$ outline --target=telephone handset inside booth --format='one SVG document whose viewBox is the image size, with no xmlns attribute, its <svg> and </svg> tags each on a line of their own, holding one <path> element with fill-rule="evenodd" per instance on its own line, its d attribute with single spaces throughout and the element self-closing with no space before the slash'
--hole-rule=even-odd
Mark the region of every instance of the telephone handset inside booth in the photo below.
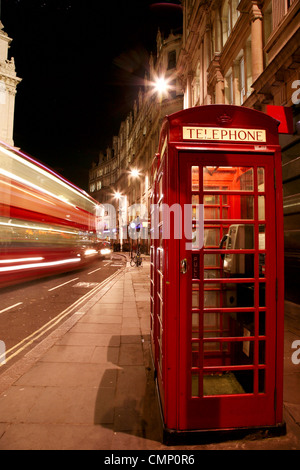
<svg viewBox="0 0 300 470">
<path fill-rule="evenodd" d="M 220 248 L 230 251 L 221 255 L 223 262 L 223 274 L 229 278 L 243 278 L 250 279 L 254 278 L 254 254 L 242 252 L 245 250 L 254 250 L 254 226 L 250 224 L 234 224 L 229 227 L 228 232 L 222 239 L 220 243 Z M 230 288 L 225 297 L 227 307 L 245 307 L 254 306 L 254 282 L 236 283 L 228 284 Z M 231 314 L 232 327 L 236 330 L 236 334 L 247 336 L 254 334 L 254 321 L 251 313 L 246 313 L 242 314 L 236 313 Z M 250 359 L 253 355 L 252 347 L 249 342 L 245 342 L 242 349 L 237 347 L 233 350 L 235 355 L 240 358 L 242 351 Z M 260 306 L 265 305 L 265 301 L 264 282 L 259 287 Z M 264 254 L 259 254 L 259 275 L 263 276 L 264 265 L 265 263 Z M 265 233 L 259 233 L 259 249 L 263 251 L 264 247 Z M 231 253 L 230 250 L 241 250 L 241 253 Z"/>
<path fill-rule="evenodd" d="M 252 225 L 240 224 L 230 226 L 227 234 L 222 239 L 220 243 L 220 247 L 222 250 L 225 243 L 225 250 L 246 250 L 254 249 L 254 228 Z M 227 274 L 230 277 L 239 277 L 254 278 L 254 258 L 253 254 L 241 253 L 226 253 L 221 255 L 223 262 L 223 272 Z M 259 277 L 265 277 L 265 253 L 259 253 Z M 265 250 L 265 234 L 264 227 L 262 224 L 259 228 L 259 250 Z"/>
<path fill-rule="evenodd" d="M 252 249 L 253 247 L 253 226 L 245 224 L 237 224 L 235 225 L 230 225 L 228 233 L 222 239 L 220 243 L 220 248 L 222 248 L 225 242 L 225 250 Z M 223 271 L 231 277 L 238 276 L 249 277 L 253 277 L 253 257 L 244 253 L 239 254 L 235 253 L 227 253 L 222 255 L 223 263 Z"/>
<path fill-rule="evenodd" d="M 229 227 L 228 232 L 222 239 L 219 246 L 230 252 L 221 255 L 224 276 L 229 278 L 254 278 L 254 257 L 253 253 L 249 254 L 242 251 L 254 249 L 254 234 L 253 225 L 245 224 L 234 224 Z M 227 290 L 224 299 L 226 307 L 233 307 L 253 305 L 254 299 L 253 283 L 246 284 L 230 283 L 225 287 Z M 237 328 L 237 323 L 240 323 L 239 329 L 243 330 L 245 323 L 249 323 L 250 319 L 246 318 L 248 316 L 243 314 L 243 320 L 239 321 L 239 314 L 231 314 L 231 319 L 235 321 Z M 233 253 L 229 250 L 241 250 L 241 253 Z M 246 327 L 248 332 L 249 326 Z"/>
</svg>

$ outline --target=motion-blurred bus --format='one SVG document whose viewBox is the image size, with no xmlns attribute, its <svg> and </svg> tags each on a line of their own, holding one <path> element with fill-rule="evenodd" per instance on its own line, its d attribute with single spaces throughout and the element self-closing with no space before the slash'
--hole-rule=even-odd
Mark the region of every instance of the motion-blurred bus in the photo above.
<svg viewBox="0 0 300 470">
<path fill-rule="evenodd" d="M 86 193 L 59 175 L 31 157 L 11 147 L 0 141 L 0 287 L 14 284 L 20 281 L 41 277 L 79 268 L 99 256 L 103 247 L 97 236 L 97 226 L 103 216 L 103 207 Z"/>
</svg>

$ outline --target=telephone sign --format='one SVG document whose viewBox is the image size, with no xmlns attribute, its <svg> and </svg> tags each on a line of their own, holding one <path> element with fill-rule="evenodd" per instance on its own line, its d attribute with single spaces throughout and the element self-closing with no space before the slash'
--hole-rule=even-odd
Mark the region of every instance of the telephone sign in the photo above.
<svg viewBox="0 0 300 470">
<path fill-rule="evenodd" d="M 261 129 L 251 129 L 229 128 L 203 127 L 187 127 L 183 126 L 183 139 L 188 140 L 197 140 L 226 141 L 245 142 L 249 142 L 266 143 L 266 131 Z"/>
</svg>

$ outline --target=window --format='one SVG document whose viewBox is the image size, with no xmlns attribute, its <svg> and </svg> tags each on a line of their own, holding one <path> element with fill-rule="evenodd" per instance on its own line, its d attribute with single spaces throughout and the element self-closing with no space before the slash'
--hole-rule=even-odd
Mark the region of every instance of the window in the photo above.
<svg viewBox="0 0 300 470">
<path fill-rule="evenodd" d="M 233 28 L 239 17 L 240 13 L 237 9 L 238 3 L 239 5 L 240 0 L 225 0 L 224 4 L 223 4 L 221 16 L 222 28 L 222 36 L 223 46 L 224 46 L 231 33 Z"/>
<path fill-rule="evenodd" d="M 252 74 L 251 51 L 251 38 L 249 37 L 244 47 L 240 50 L 235 59 L 233 63 L 234 71 L 234 101 L 236 105 L 243 105 L 245 101 L 250 95 L 252 91 Z"/>
<path fill-rule="evenodd" d="M 252 68 L 251 47 L 251 38 L 249 37 L 246 43 L 244 51 L 245 61 L 245 65 L 246 71 L 245 69 L 246 85 L 246 93 L 247 97 L 251 95 L 252 90 L 251 89 L 253 81 L 252 74 Z"/>
<path fill-rule="evenodd" d="M 278 26 L 281 21 L 288 12 L 289 8 L 293 7 L 292 6 L 295 2 L 295 0 L 276 0 L 276 3 L 274 3 L 273 14 L 273 22 L 272 26 L 273 30 Z"/>
<path fill-rule="evenodd" d="M 244 98 L 246 94 L 245 81 L 245 65 L 244 56 L 242 56 L 239 62 L 239 73 L 240 81 L 239 79 L 240 89 L 240 104 L 242 105 L 244 101 Z"/>
<path fill-rule="evenodd" d="M 232 70 L 231 68 L 225 78 L 225 100 L 226 104 L 234 104 L 233 93 L 233 79 Z"/>
<path fill-rule="evenodd" d="M 200 67 L 200 63 L 198 63 L 196 71 L 196 74 L 193 83 L 193 106 L 197 106 L 195 105 L 200 104 L 200 102 L 198 103 L 198 102 L 200 95 L 200 80 L 201 76 Z"/>
<path fill-rule="evenodd" d="M 228 0 L 226 0 L 223 5 L 222 10 L 221 18 L 222 28 L 222 45 L 224 46 L 231 32 L 231 8 Z"/>
<path fill-rule="evenodd" d="M 227 17 L 227 21 L 228 27 L 227 36 L 228 38 L 231 33 L 232 25 L 231 5 L 231 4 L 228 5 Z"/>
<path fill-rule="evenodd" d="M 265 200 L 266 196 L 265 171 L 264 167 L 216 166 L 191 166 L 191 202 L 198 205 L 202 193 L 204 208 L 204 246 L 193 247 L 192 260 L 192 281 L 189 288 L 190 302 L 191 307 L 188 316 L 190 336 L 191 394 L 194 398 L 205 396 L 242 394 L 247 393 L 264 392 L 264 377 L 259 378 L 258 364 L 263 373 L 266 363 L 265 325 L 269 312 L 265 294 L 268 281 L 264 273 L 268 266 L 265 238 L 267 234 L 269 220 L 266 220 Z M 193 218 L 194 225 L 198 217 Z M 223 256 L 220 251 L 225 249 Z M 244 340 L 245 335 L 250 340 Z"/>
<path fill-rule="evenodd" d="M 176 52 L 175 50 L 168 52 L 168 70 L 172 69 L 176 67 Z"/>
<path fill-rule="evenodd" d="M 172 80 L 170 83 L 169 97 L 172 99 L 176 98 L 176 80 Z"/>
<path fill-rule="evenodd" d="M 233 0 L 231 1 L 232 19 L 232 28 L 233 28 L 238 19 L 240 15 L 240 13 L 238 9 L 237 10 L 238 5 L 240 2 L 240 0 Z"/>
<path fill-rule="evenodd" d="M 263 20 L 264 32 L 264 43 L 266 44 L 268 39 L 272 32 L 272 2 L 269 3 L 271 4 L 269 4 L 264 12 Z"/>
</svg>

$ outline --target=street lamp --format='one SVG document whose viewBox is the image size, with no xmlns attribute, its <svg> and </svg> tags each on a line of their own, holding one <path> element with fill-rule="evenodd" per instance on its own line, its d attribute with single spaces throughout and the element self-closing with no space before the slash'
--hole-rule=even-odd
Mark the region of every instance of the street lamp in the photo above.
<svg viewBox="0 0 300 470">
<path fill-rule="evenodd" d="M 171 76 L 167 77 L 165 75 L 161 75 L 159 76 L 154 72 L 152 79 L 148 81 L 149 91 L 149 96 L 155 95 L 156 94 L 160 99 L 165 95 L 167 96 L 169 91 L 171 88 L 170 81 L 171 83 L 172 78 Z"/>
<path fill-rule="evenodd" d="M 132 169 L 130 173 L 132 177 L 136 177 L 140 176 L 139 170 L 135 168 L 136 169 Z"/>
<path fill-rule="evenodd" d="M 161 76 L 163 77 L 157 77 L 155 81 L 155 91 L 162 95 L 166 93 L 168 93 L 167 92 L 169 88 L 169 84 L 165 77 Z"/>
<path fill-rule="evenodd" d="M 119 192 L 115 192 L 114 194 L 114 198 L 120 200 L 121 196 L 121 193 Z"/>
<path fill-rule="evenodd" d="M 120 249 L 122 252 L 123 246 L 123 240 L 127 238 L 126 234 L 127 232 L 127 196 L 122 194 L 118 191 L 117 190 L 114 194 L 114 198 L 118 200 L 119 201 L 118 208 L 118 213 L 119 235 Z"/>
</svg>

